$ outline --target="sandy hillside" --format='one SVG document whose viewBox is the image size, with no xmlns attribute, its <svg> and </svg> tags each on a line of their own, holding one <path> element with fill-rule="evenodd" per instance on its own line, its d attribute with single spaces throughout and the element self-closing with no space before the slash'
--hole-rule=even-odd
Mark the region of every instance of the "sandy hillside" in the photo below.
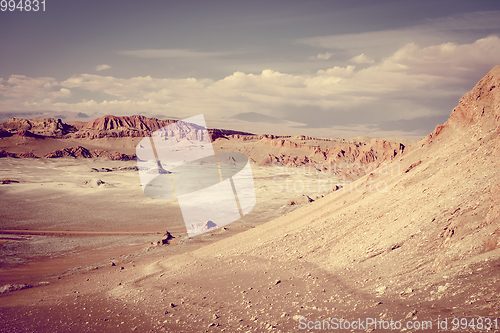
<svg viewBox="0 0 500 333">
<path fill-rule="evenodd" d="M 499 183 L 500 67 L 496 67 L 460 100 L 447 122 L 386 168 L 376 170 L 341 190 L 267 223 L 193 251 L 172 255 L 165 248 L 123 258 L 114 266 L 107 266 L 62 278 L 50 284 L 8 293 L 2 296 L 3 331 L 90 331 L 247 332 L 292 332 L 324 325 L 348 321 L 350 331 L 381 331 L 392 322 L 396 331 L 417 332 L 413 327 L 424 325 L 429 332 L 450 331 L 455 328 L 455 332 L 500 331 L 500 291 L 498 183 Z M 376 319 L 380 324 L 366 327 L 367 318 Z M 359 330 L 360 321 L 366 325 Z"/>
</svg>

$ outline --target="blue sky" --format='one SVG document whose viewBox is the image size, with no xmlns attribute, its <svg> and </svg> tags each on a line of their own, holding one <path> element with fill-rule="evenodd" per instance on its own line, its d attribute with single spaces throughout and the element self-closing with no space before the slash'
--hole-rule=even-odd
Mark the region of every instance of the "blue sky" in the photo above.
<svg viewBox="0 0 500 333">
<path fill-rule="evenodd" d="M 462 95 L 472 88 L 493 66 L 500 65 L 500 1 L 262 1 L 243 2 L 233 1 L 76 1 L 46 0 L 46 12 L 0 12 L 0 111 L 15 115 L 28 112 L 53 111 L 71 121 L 80 112 L 92 118 L 106 114 L 125 115 L 139 114 L 180 119 L 204 113 L 209 127 L 220 127 L 264 133 L 350 138 L 356 136 L 421 138 L 445 120 Z"/>
</svg>

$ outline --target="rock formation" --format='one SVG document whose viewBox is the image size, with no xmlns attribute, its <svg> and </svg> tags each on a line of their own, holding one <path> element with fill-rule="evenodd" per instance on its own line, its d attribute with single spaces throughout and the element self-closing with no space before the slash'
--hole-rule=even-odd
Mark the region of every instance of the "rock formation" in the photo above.
<svg viewBox="0 0 500 333">
<path fill-rule="evenodd" d="M 21 158 L 39 158 L 31 152 L 26 152 L 16 153 L 8 152 L 4 150 L 0 150 L 0 158 L 4 157 Z"/>
<path fill-rule="evenodd" d="M 82 146 L 78 146 L 74 147 L 70 147 L 62 149 L 56 150 L 43 156 L 46 158 L 60 158 L 64 157 L 83 158 L 99 158 L 104 157 L 113 160 L 121 160 L 126 161 L 131 160 L 135 160 L 136 158 L 135 154 L 125 154 L 117 152 L 110 152 L 105 150 L 97 149 L 91 151 Z"/>
<path fill-rule="evenodd" d="M 76 131 L 76 129 L 70 125 L 62 123 L 61 119 L 47 118 L 37 118 L 29 120 L 23 119 L 14 118 L 10 118 L 7 122 L 0 124 L 0 128 L 4 131 L 8 131 L 10 133 L 17 133 L 20 135 L 30 133 L 44 137 L 60 137 L 66 134 Z"/>
<path fill-rule="evenodd" d="M 366 172 L 359 169 L 361 165 L 374 164 L 373 168 L 381 163 L 391 161 L 405 151 L 404 144 L 374 139 L 366 142 L 353 140 L 348 141 L 340 139 L 320 139 L 303 136 L 280 136 L 264 134 L 260 135 L 237 131 L 218 129 L 208 129 L 208 135 L 216 148 L 223 149 L 227 146 L 236 145 L 236 150 L 247 155 L 251 161 L 256 161 L 259 166 L 285 165 L 295 167 L 319 165 L 321 170 L 333 169 L 340 175 L 353 180 Z M 134 154 L 104 149 L 88 150 L 84 145 L 95 142 L 111 145 L 114 139 L 137 138 L 148 136 L 170 124 L 169 130 L 158 131 L 161 136 L 174 136 L 180 139 L 185 138 L 189 140 L 207 140 L 205 131 L 197 125 L 180 123 L 175 120 L 163 120 L 141 116 L 113 116 L 109 115 L 86 122 L 71 122 L 64 124 L 60 119 L 38 118 L 29 120 L 13 118 L 0 125 L 0 139 L 15 136 L 33 139 L 53 138 L 70 142 L 82 142 L 79 146 L 70 146 L 43 154 L 45 158 L 71 157 L 78 158 L 107 158 L 115 160 L 127 160 L 136 159 Z M 121 141 L 121 146 L 130 150 L 135 148 L 136 141 L 132 140 Z M 23 157 L 19 153 L 3 152 L 0 156 Z M 343 164 L 341 168 L 336 166 Z"/>
<path fill-rule="evenodd" d="M 156 245 L 168 245 L 170 240 L 174 238 L 176 238 L 168 231 L 167 231 L 162 235 L 164 236 L 160 239 L 156 241 Z"/>
</svg>

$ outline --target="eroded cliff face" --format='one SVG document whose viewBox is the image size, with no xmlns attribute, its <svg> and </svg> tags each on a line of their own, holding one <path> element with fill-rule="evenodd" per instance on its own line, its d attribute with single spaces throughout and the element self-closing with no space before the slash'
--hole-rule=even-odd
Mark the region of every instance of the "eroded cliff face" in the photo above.
<svg viewBox="0 0 500 333">
<path fill-rule="evenodd" d="M 471 140 L 482 140 L 488 135 L 497 135 L 500 122 L 500 66 L 496 66 L 484 77 L 480 80 L 472 90 L 464 95 L 460 100 L 458 105 L 453 110 L 447 122 L 443 125 L 438 125 L 433 133 L 429 134 L 426 138 L 427 143 L 443 137 L 453 136 L 456 140 L 464 135 L 469 136 Z"/>
<path fill-rule="evenodd" d="M 132 159 L 136 156 L 130 153 L 137 143 L 136 139 L 149 136 L 157 130 L 161 136 L 173 136 L 190 140 L 213 141 L 216 149 L 228 149 L 245 153 L 249 158 L 259 166 L 284 165 L 295 167 L 331 164 L 345 164 L 344 169 L 348 169 L 354 163 L 353 170 L 361 165 L 388 162 L 404 152 L 405 148 L 403 144 L 374 139 L 368 142 L 338 139 L 321 139 L 303 136 L 278 136 L 270 134 L 256 135 L 244 132 L 221 129 L 208 129 L 209 138 L 203 128 L 179 123 L 175 120 L 163 120 L 141 116 L 113 116 L 109 115 L 87 122 L 70 122 L 65 124 L 59 119 L 46 118 L 29 120 L 12 118 L 0 125 L 0 136 L 7 138 L 12 136 L 35 139 L 51 138 L 61 140 L 67 140 L 68 144 L 72 141 L 71 145 L 45 153 L 42 157 L 51 158 L 65 157 L 88 158 L 111 156 L 116 159 Z M 115 149 L 120 146 L 128 148 L 129 152 L 117 151 L 97 154 L 86 148 L 85 145 L 94 145 L 102 143 Z M 18 157 L 27 156 L 30 152 L 5 154 L 5 156 Z M 359 171 L 344 171 L 345 174 L 355 174 L 359 175 Z M 112 144 L 114 139 L 121 140 L 119 144 Z M 322 171 L 329 168 L 320 166 Z M 163 129 L 169 125 L 168 131 Z M 78 141 L 80 145 L 73 145 Z"/>
<path fill-rule="evenodd" d="M 11 118 L 6 122 L 0 125 L 0 130 L 9 133 L 10 135 L 15 134 L 22 136 L 33 136 L 31 135 L 46 137 L 60 137 L 69 133 L 77 131 L 76 129 L 70 125 L 62 123 L 61 119 L 47 118 L 36 118 L 28 120 L 16 118 Z"/>
</svg>

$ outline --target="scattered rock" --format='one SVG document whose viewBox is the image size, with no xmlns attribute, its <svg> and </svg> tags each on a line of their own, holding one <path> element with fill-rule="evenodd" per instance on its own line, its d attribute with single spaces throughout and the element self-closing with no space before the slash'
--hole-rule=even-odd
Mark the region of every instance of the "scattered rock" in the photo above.
<svg viewBox="0 0 500 333">
<path fill-rule="evenodd" d="M 292 206 L 299 205 L 312 202 L 314 201 L 313 199 L 306 195 L 301 195 L 299 198 L 293 199 L 287 202 L 286 205 L 287 206 Z"/>
<path fill-rule="evenodd" d="M 4 157 L 19 158 L 37 158 L 39 157 L 30 152 L 12 153 L 4 150 L 0 150 L 0 158 Z"/>
<path fill-rule="evenodd" d="M 82 187 L 93 188 L 103 187 L 110 188 L 114 188 L 115 186 L 113 184 L 107 183 L 102 180 L 98 179 L 91 179 L 86 181 L 85 180 L 82 184 Z"/>
<path fill-rule="evenodd" d="M 19 181 L 10 179 L 3 179 L 2 182 L 2 184 L 8 184 L 15 183 L 19 183 Z"/>
<path fill-rule="evenodd" d="M 168 245 L 170 240 L 174 238 L 176 238 L 169 233 L 171 232 L 166 231 L 163 236 L 160 240 L 156 241 L 156 245 Z"/>
<path fill-rule="evenodd" d="M 406 316 L 406 319 L 412 318 L 416 316 L 418 312 L 417 310 L 412 310 L 414 311 L 410 311 Z"/>
<path fill-rule="evenodd" d="M 417 166 L 421 164 L 422 162 L 423 161 L 418 161 L 418 162 L 411 164 L 405 171 L 405 173 L 407 173 Z"/>
<path fill-rule="evenodd" d="M 110 172 L 114 170 L 107 168 L 101 168 L 99 169 L 95 168 L 91 168 L 91 172 Z"/>
<path fill-rule="evenodd" d="M 0 294 L 3 294 L 9 292 L 26 289 L 34 287 L 32 286 L 34 285 L 24 284 L 8 284 L 1 287 L 0 288 Z"/>
</svg>

